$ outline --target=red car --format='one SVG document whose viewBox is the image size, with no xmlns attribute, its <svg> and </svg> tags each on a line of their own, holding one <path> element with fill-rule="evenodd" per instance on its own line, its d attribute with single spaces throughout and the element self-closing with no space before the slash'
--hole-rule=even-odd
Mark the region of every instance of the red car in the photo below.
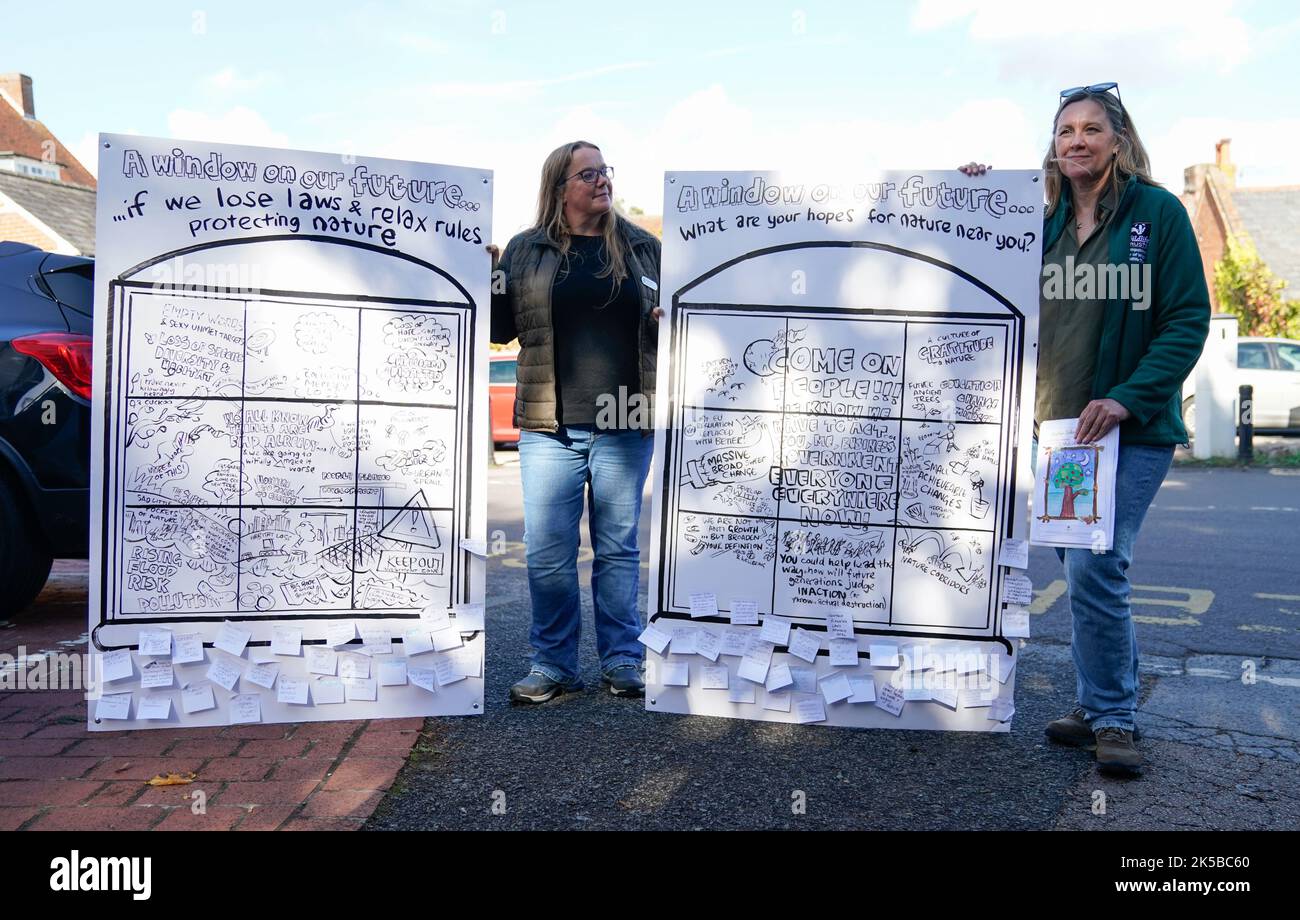
<svg viewBox="0 0 1300 920">
<path fill-rule="evenodd" d="M 513 424 L 513 413 L 516 391 L 516 372 L 518 352 L 495 352 L 490 355 L 490 420 L 493 440 L 495 445 L 517 444 L 520 432 Z"/>
</svg>

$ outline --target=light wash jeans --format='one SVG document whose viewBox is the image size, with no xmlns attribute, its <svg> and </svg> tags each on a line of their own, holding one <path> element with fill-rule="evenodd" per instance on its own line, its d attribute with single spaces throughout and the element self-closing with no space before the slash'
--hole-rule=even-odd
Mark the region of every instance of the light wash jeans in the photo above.
<svg viewBox="0 0 1300 920">
<path fill-rule="evenodd" d="M 641 665 L 645 653 L 638 639 L 642 628 L 638 607 L 639 552 L 638 529 L 642 493 L 653 451 L 653 439 L 636 430 L 601 431 L 592 426 L 562 426 L 556 434 L 522 430 L 519 445 L 524 511 L 526 554 L 532 610 L 533 667 L 555 680 L 570 684 L 577 682 L 581 611 L 577 564 L 580 525 L 585 497 L 589 514 L 589 534 L 594 553 L 592 589 L 597 647 L 603 674 L 622 664 Z"/>
<path fill-rule="evenodd" d="M 1072 620 L 1072 651 L 1077 673 L 1077 700 L 1094 730 L 1111 726 L 1133 731 L 1138 698 L 1138 649 L 1130 605 L 1130 585 L 1127 574 L 1137 536 L 1146 513 L 1170 467 L 1175 448 L 1121 443 L 1117 462 L 1115 530 L 1112 550 L 1099 554 L 1085 548 L 1056 549 L 1065 566 Z"/>
</svg>

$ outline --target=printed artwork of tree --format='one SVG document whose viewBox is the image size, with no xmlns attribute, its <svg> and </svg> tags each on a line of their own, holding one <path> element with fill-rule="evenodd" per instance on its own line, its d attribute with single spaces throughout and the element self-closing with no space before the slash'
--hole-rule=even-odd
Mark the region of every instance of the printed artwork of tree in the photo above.
<svg viewBox="0 0 1300 920">
<path fill-rule="evenodd" d="M 1061 508 L 1060 517 L 1067 519 L 1075 519 L 1075 498 L 1089 495 L 1089 490 L 1076 488 L 1085 481 L 1085 474 L 1081 464 L 1071 461 L 1061 465 L 1056 472 L 1053 479 L 1053 484 L 1064 491 Z"/>
</svg>

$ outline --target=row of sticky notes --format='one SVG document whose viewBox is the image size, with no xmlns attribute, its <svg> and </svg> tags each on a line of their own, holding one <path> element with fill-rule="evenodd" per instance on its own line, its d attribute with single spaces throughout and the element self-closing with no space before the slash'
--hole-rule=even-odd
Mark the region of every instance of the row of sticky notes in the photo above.
<svg viewBox="0 0 1300 920">
<path fill-rule="evenodd" d="M 935 702 L 951 710 L 981 708 L 988 710 L 987 719 L 1002 722 L 1009 720 L 1015 711 L 1010 699 L 1002 699 L 999 687 L 960 689 L 956 687 L 908 686 L 909 681 L 897 679 L 907 673 L 902 671 L 877 683 L 875 675 L 852 676 L 842 670 L 819 677 L 812 668 L 792 667 L 784 662 L 771 663 L 763 682 L 750 682 L 738 672 L 733 682 L 727 665 L 703 665 L 699 673 L 700 689 L 727 691 L 730 703 L 755 704 L 760 686 L 764 693 L 763 709 L 790 712 L 793 704 L 797 722 L 817 722 L 826 720 L 824 705 L 842 704 L 872 704 L 896 717 L 900 716 L 907 702 Z M 665 687 L 691 687 L 690 661 L 661 660 L 657 662 L 657 681 Z"/>
<path fill-rule="evenodd" d="M 355 701 L 377 702 L 380 687 L 414 685 L 433 693 L 439 687 L 482 676 L 481 653 L 476 649 L 463 647 L 447 654 L 436 655 L 424 666 L 417 667 L 409 659 L 397 658 L 377 662 L 372 674 L 368 659 L 361 656 L 347 656 L 358 661 L 339 668 L 338 676 L 316 674 L 300 677 L 280 676 L 277 663 L 265 663 L 241 672 L 234 659 L 224 656 L 212 663 L 204 681 L 188 684 L 180 690 L 181 711 L 189 715 L 217 708 L 214 686 L 230 692 L 231 724 L 261 721 L 261 694 L 254 692 L 233 692 L 241 679 L 269 690 L 275 689 L 277 703 L 300 705 L 324 705 Z M 136 720 L 165 720 L 171 717 L 174 694 L 150 693 L 141 696 L 135 715 Z M 95 717 L 99 720 L 130 720 L 133 693 L 104 694 L 97 702 Z"/>
</svg>

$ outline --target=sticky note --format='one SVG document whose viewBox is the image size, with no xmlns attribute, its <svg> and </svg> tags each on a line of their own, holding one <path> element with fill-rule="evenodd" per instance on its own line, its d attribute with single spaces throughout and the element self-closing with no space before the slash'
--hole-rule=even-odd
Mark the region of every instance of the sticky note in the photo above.
<svg viewBox="0 0 1300 920">
<path fill-rule="evenodd" d="M 873 703 L 876 699 L 874 678 L 849 678 L 849 683 L 853 692 L 849 699 L 849 704 Z"/>
<path fill-rule="evenodd" d="M 661 655 L 672 639 L 672 634 L 660 628 L 655 623 L 650 623 L 644 629 L 638 639 L 644 646 Z"/>
<path fill-rule="evenodd" d="M 843 639 L 829 639 L 830 663 L 833 667 L 855 667 L 859 664 L 858 649 L 858 643 L 856 638 L 847 638 Z"/>
<path fill-rule="evenodd" d="M 121 649 L 105 653 L 101 656 L 102 680 L 106 682 L 111 682 L 130 678 L 134 676 L 134 668 L 131 649 Z"/>
<path fill-rule="evenodd" d="M 874 705 L 896 717 L 900 715 L 905 702 L 903 690 L 889 681 L 878 685 L 876 689 L 876 699 Z"/>
<path fill-rule="evenodd" d="M 207 671 L 206 675 L 208 680 L 228 691 L 233 691 L 242 673 L 243 668 L 225 657 L 214 659 Z"/>
<path fill-rule="evenodd" d="M 721 652 L 722 644 L 722 631 L 712 628 L 701 628 L 696 631 L 695 643 L 696 647 L 696 653 L 712 661 L 716 661 Z"/>
<path fill-rule="evenodd" d="M 1014 714 L 1015 708 L 1010 700 L 997 699 L 993 701 L 985 718 L 1002 723 L 1009 721 Z"/>
<path fill-rule="evenodd" d="M 229 621 L 224 621 L 221 626 L 214 641 L 214 647 L 223 651 L 235 657 L 241 657 L 247 644 L 251 638 L 251 632 L 243 629 Z"/>
<path fill-rule="evenodd" d="M 362 640 L 362 652 L 374 655 L 384 655 L 391 654 L 392 634 L 387 628 L 378 624 L 368 623 L 358 624 L 358 631 Z"/>
<path fill-rule="evenodd" d="M 408 658 L 434 651 L 434 647 L 429 632 L 421 628 L 406 630 L 402 635 L 403 651 Z"/>
<path fill-rule="evenodd" d="M 245 674 L 246 679 L 256 685 L 268 689 L 273 689 L 279 670 L 279 663 L 264 663 L 251 666 Z"/>
<path fill-rule="evenodd" d="M 1016 660 L 1000 649 L 989 657 L 989 675 L 1000 683 L 1006 683 L 1015 667 Z"/>
<path fill-rule="evenodd" d="M 378 684 L 377 679 L 356 677 L 350 678 L 342 678 L 345 689 L 346 699 L 350 701 L 376 701 Z"/>
<path fill-rule="evenodd" d="M 431 638 L 435 651 L 449 651 L 463 646 L 463 638 L 459 630 L 450 627 L 431 632 Z"/>
<path fill-rule="evenodd" d="M 182 708 L 185 713 L 191 714 L 217 708 L 211 684 L 204 683 L 186 687 L 181 691 Z"/>
<path fill-rule="evenodd" d="M 769 615 L 764 620 L 760 634 L 762 641 L 779 646 L 787 644 L 790 630 L 790 621 Z"/>
<path fill-rule="evenodd" d="M 340 678 L 329 676 L 324 677 L 318 677 L 311 683 L 311 700 L 316 705 L 343 704 L 346 697 L 344 682 Z"/>
<path fill-rule="evenodd" d="M 230 724 L 237 724 L 260 723 L 262 719 L 260 704 L 260 695 L 253 693 L 247 694 L 237 694 L 230 700 Z"/>
<path fill-rule="evenodd" d="M 855 637 L 852 618 L 846 611 L 831 611 L 826 614 L 826 632 L 829 637 L 835 639 L 849 639 Z"/>
<path fill-rule="evenodd" d="M 407 684 L 408 674 L 408 666 L 406 660 L 394 660 L 390 661 L 383 661 L 378 664 L 378 680 L 380 686 L 403 686 Z"/>
<path fill-rule="evenodd" d="M 807 662 L 814 663 L 820 648 L 820 636 L 810 630 L 795 629 L 790 632 L 788 650 L 790 654 Z"/>
<path fill-rule="evenodd" d="M 483 603 L 465 603 L 453 605 L 454 627 L 462 632 L 477 632 L 485 630 L 485 607 Z"/>
<path fill-rule="evenodd" d="M 429 632 L 451 627 L 450 609 L 446 608 L 423 609 L 419 614 L 421 623 Z"/>
<path fill-rule="evenodd" d="M 793 686 L 794 680 L 789 665 L 783 662 L 771 664 L 768 671 L 765 686 L 769 693 Z"/>
<path fill-rule="evenodd" d="M 994 693 L 978 689 L 962 689 L 959 695 L 960 708 L 989 708 L 996 697 Z"/>
<path fill-rule="evenodd" d="M 819 684 L 822 695 L 827 704 L 833 704 L 850 698 L 854 694 L 846 673 L 838 672 L 820 680 Z"/>
<path fill-rule="evenodd" d="M 365 679 L 370 677 L 370 661 L 365 657 L 354 654 L 339 654 L 337 676 L 344 679 Z"/>
<path fill-rule="evenodd" d="M 331 648 L 337 648 L 353 641 L 356 637 L 356 626 L 355 621 L 349 620 L 331 621 L 326 627 L 326 645 Z"/>
<path fill-rule="evenodd" d="M 96 708 L 96 718 L 100 720 L 125 720 L 130 718 L 130 707 L 132 696 L 130 692 L 103 696 L 99 699 Z"/>
<path fill-rule="evenodd" d="M 670 654 L 683 655 L 694 654 L 696 649 L 696 641 L 695 628 L 690 626 L 675 626 L 672 631 L 672 638 L 670 649 Z"/>
<path fill-rule="evenodd" d="M 1032 581 L 1024 574 L 1009 574 L 1003 579 L 1002 600 L 1007 603 L 1012 604 L 1028 605 L 1032 603 L 1033 598 Z"/>
<path fill-rule="evenodd" d="M 677 686 L 684 687 L 689 686 L 689 661 L 679 661 L 665 660 L 660 663 L 660 680 L 664 686 Z"/>
<path fill-rule="evenodd" d="M 272 632 L 271 650 L 274 655 L 298 657 L 301 653 L 302 630 L 296 627 L 290 626 L 274 626 Z"/>
<path fill-rule="evenodd" d="M 791 675 L 793 679 L 795 690 L 802 693 L 813 694 L 818 694 L 817 677 L 815 669 L 803 667 L 791 667 Z"/>
<path fill-rule="evenodd" d="M 204 646 L 201 636 L 197 634 L 189 634 L 174 637 L 172 661 L 174 665 L 178 664 L 201 663 L 204 659 Z"/>
<path fill-rule="evenodd" d="M 414 667 L 408 665 L 407 672 L 409 682 L 414 685 L 431 693 L 436 692 L 436 675 L 434 669 L 426 667 Z"/>
<path fill-rule="evenodd" d="M 763 708 L 771 711 L 790 712 L 791 708 L 792 694 L 788 691 L 773 692 L 767 691 L 764 697 Z"/>
<path fill-rule="evenodd" d="M 755 684 L 742 681 L 737 681 L 731 683 L 728 689 L 728 701 L 734 704 L 753 704 L 756 699 Z"/>
<path fill-rule="evenodd" d="M 714 617 L 718 616 L 716 593 L 692 593 L 690 596 L 691 618 Z"/>
<path fill-rule="evenodd" d="M 749 631 L 740 629 L 728 629 L 723 632 L 723 637 L 721 651 L 721 656 L 743 657 L 749 640 Z"/>
<path fill-rule="evenodd" d="M 998 565 L 1022 569 L 1027 569 L 1028 563 L 1029 542 L 1024 539 L 1005 538 L 1002 542 L 998 557 Z"/>
<path fill-rule="evenodd" d="M 172 661 L 163 659 L 157 659 L 144 664 L 141 670 L 141 687 L 146 689 L 169 688 L 174 686 L 174 675 Z"/>
<path fill-rule="evenodd" d="M 765 683 L 774 647 L 754 635 L 749 643 L 737 671 L 737 676 L 745 680 L 755 683 Z"/>
<path fill-rule="evenodd" d="M 1027 609 L 1017 606 L 1005 608 L 1002 615 L 1002 633 L 1005 638 L 1030 638 L 1030 616 Z"/>
<path fill-rule="evenodd" d="M 759 625 L 759 615 L 757 602 L 752 600 L 738 599 L 733 599 L 730 604 L 730 621 L 732 625 Z"/>
<path fill-rule="evenodd" d="M 170 656 L 172 649 L 172 631 L 164 629 L 144 629 L 139 631 L 138 643 L 140 656 Z"/>
<path fill-rule="evenodd" d="M 137 720 L 166 720 L 170 718 L 172 707 L 172 699 L 170 695 L 163 694 L 146 696 L 140 700 L 137 710 Z"/>
<path fill-rule="evenodd" d="M 477 678 L 481 676 L 483 645 L 479 643 L 472 645 L 465 645 L 449 652 L 447 656 L 461 675 L 468 678 Z"/>
<path fill-rule="evenodd" d="M 487 541 L 482 539 L 463 539 L 458 543 L 461 550 L 485 559 L 488 555 L 488 548 Z"/>
<path fill-rule="evenodd" d="M 278 682 L 277 693 L 277 702 L 288 704 L 305 705 L 309 704 L 309 680 L 302 678 L 281 677 Z"/>
<path fill-rule="evenodd" d="M 871 643 L 869 650 L 869 658 L 871 667 L 886 668 L 895 668 L 899 666 L 899 660 L 898 645 L 890 643 Z"/>
<path fill-rule="evenodd" d="M 955 687 L 944 686 L 940 687 L 933 687 L 930 691 L 932 701 L 940 704 L 951 710 L 956 710 L 958 707 L 958 691 Z"/>
<path fill-rule="evenodd" d="M 707 665 L 702 667 L 701 678 L 701 689 L 728 689 L 729 683 L 729 672 L 726 665 Z"/>
<path fill-rule="evenodd" d="M 459 673 L 454 660 L 447 656 L 440 655 L 434 661 L 434 671 L 439 686 L 446 686 L 465 679 L 466 675 Z"/>
<path fill-rule="evenodd" d="M 330 648 L 318 645 L 306 646 L 306 660 L 308 674 L 334 676 L 337 671 L 338 654 Z"/>
<path fill-rule="evenodd" d="M 794 704 L 795 722 L 802 724 L 813 723 L 825 721 L 826 717 L 823 701 L 820 697 L 804 697 L 797 700 Z"/>
</svg>

